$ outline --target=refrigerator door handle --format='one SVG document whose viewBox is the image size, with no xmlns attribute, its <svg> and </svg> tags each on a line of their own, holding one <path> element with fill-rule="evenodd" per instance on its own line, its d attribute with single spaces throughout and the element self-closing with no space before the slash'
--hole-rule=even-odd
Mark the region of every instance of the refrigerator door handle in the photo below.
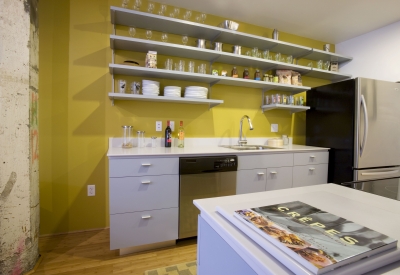
<svg viewBox="0 0 400 275">
<path fill-rule="evenodd" d="M 361 173 L 361 175 L 366 176 L 375 176 L 386 175 L 399 173 L 399 170 L 390 170 L 392 171 L 378 172 L 369 172 Z"/>
<path fill-rule="evenodd" d="M 363 108 L 364 118 L 365 122 L 364 129 L 364 134 L 362 144 L 360 147 L 360 157 L 361 157 L 366 145 L 367 140 L 368 126 L 368 116 L 366 104 L 365 100 L 364 95 L 361 95 L 361 104 Z"/>
</svg>

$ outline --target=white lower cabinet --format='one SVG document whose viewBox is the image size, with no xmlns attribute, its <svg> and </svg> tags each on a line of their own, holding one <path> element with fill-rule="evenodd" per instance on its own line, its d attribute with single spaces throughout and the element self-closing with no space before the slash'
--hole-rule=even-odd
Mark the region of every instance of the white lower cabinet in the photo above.
<svg viewBox="0 0 400 275">
<path fill-rule="evenodd" d="M 266 183 L 267 169 L 254 169 L 252 170 L 239 170 L 237 173 L 237 183 L 236 194 L 241 194 L 258 192 L 265 191 L 266 185 Z"/>
<path fill-rule="evenodd" d="M 119 214 L 110 215 L 110 249 L 115 249 L 133 246 L 137 246 L 167 241 L 172 240 L 176 240 L 178 237 L 178 208 L 151 210 L 139 212 Z"/>
<path fill-rule="evenodd" d="M 268 168 L 267 171 L 267 178 L 266 191 L 276 190 L 290 188 L 292 187 L 292 167 L 280 167 L 278 168 Z"/>
<path fill-rule="evenodd" d="M 328 164 L 315 164 L 317 165 L 295 166 L 293 169 L 293 187 L 300 187 L 314 185 L 327 183 L 328 168 Z"/>
</svg>

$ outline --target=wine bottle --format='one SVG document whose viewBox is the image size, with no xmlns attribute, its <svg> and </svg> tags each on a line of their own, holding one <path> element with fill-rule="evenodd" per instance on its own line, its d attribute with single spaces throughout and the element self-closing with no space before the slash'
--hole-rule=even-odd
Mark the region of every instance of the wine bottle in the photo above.
<svg viewBox="0 0 400 275">
<path fill-rule="evenodd" d="M 170 122 L 168 119 L 167 124 L 167 126 L 165 130 L 165 147 L 171 147 L 172 139 L 172 132 L 170 126 Z"/>
<path fill-rule="evenodd" d="M 184 148 L 184 137 L 185 135 L 183 125 L 183 121 L 180 121 L 180 126 L 178 130 L 178 147 L 180 148 Z"/>
</svg>

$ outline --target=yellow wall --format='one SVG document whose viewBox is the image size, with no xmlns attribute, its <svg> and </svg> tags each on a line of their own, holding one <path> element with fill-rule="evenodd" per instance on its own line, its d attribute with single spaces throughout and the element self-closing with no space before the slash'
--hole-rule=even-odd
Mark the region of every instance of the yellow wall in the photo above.
<svg viewBox="0 0 400 275">
<path fill-rule="evenodd" d="M 192 105 L 135 101 L 117 101 L 113 107 L 107 95 L 111 90 L 111 77 L 108 71 L 108 65 L 111 61 L 111 51 L 109 47 L 109 36 L 112 30 L 109 8 L 111 4 L 119 7 L 121 0 L 40 0 L 39 4 L 40 24 L 40 97 L 39 101 L 40 155 L 41 235 L 108 227 L 108 164 L 106 156 L 108 145 L 108 137 L 120 136 L 121 125 L 133 125 L 135 130 L 145 130 L 148 137 L 154 135 L 161 137 L 161 132 L 155 132 L 155 120 L 162 120 L 164 128 L 167 120 L 184 121 L 186 137 L 237 137 L 239 129 L 239 120 L 245 114 L 249 115 L 253 121 L 254 131 L 245 131 L 246 137 L 270 137 L 285 134 L 293 136 L 295 143 L 303 144 L 305 131 L 305 112 L 292 115 L 287 111 L 277 110 L 264 113 L 260 110 L 261 100 L 261 91 L 256 89 L 217 85 L 212 88 L 212 98 L 224 100 L 224 104 L 215 107 L 209 111 L 207 105 Z M 325 42 L 312 40 L 280 32 L 280 40 L 320 49 Z M 270 37 L 273 30 L 240 23 L 240 31 Z M 139 60 L 143 63 L 145 53 L 133 53 L 125 51 L 117 51 L 116 62 L 129 58 Z M 184 86 L 205 84 L 160 79 L 162 86 L 171 85 Z M 303 77 L 303 85 L 316 86 L 327 83 L 327 81 Z M 86 188 L 88 184 L 96 184 L 96 197 L 86 197 Z M 216 25 L 224 19 L 209 15 L 206 24 Z M 273 123 L 279 123 L 279 133 L 271 133 L 269 126 Z M 127 27 L 117 26 L 117 34 L 127 35 Z M 215 64 L 216 67 L 231 70 L 233 65 Z M 180 37 L 171 35 L 168 41 L 179 43 Z M 154 32 L 153 39 L 159 40 L 160 33 Z M 128 82 L 142 78 L 124 77 Z M 143 37 L 143 32 L 138 30 L 136 37 Z M 194 39 L 190 39 L 190 43 L 194 45 Z M 160 64 L 164 57 L 159 56 Z M 256 68 L 250 68 L 251 73 Z"/>
</svg>

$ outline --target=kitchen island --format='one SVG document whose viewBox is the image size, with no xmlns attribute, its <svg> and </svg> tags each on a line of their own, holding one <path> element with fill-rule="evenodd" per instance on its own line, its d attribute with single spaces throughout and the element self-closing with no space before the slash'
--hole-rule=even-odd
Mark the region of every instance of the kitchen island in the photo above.
<svg viewBox="0 0 400 275">
<path fill-rule="evenodd" d="M 259 245 L 263 239 L 256 232 L 251 238 L 216 211 L 216 206 L 233 206 L 240 209 L 278 203 L 298 200 L 365 226 L 399 240 L 400 236 L 400 202 L 352 189 L 332 184 L 322 184 L 320 185 L 232 196 L 195 200 L 194 203 L 201 212 L 199 216 L 198 247 L 198 275 L 228 274 L 232 275 L 237 274 L 313 274 L 292 260 L 283 261 L 279 251 L 272 255 Z M 376 269 L 365 274 L 400 274 L 399 247 L 387 254 L 382 253 L 326 273 L 330 275 L 343 274 L 363 274 L 367 270 Z M 276 257 L 281 258 L 279 262 Z"/>
</svg>

